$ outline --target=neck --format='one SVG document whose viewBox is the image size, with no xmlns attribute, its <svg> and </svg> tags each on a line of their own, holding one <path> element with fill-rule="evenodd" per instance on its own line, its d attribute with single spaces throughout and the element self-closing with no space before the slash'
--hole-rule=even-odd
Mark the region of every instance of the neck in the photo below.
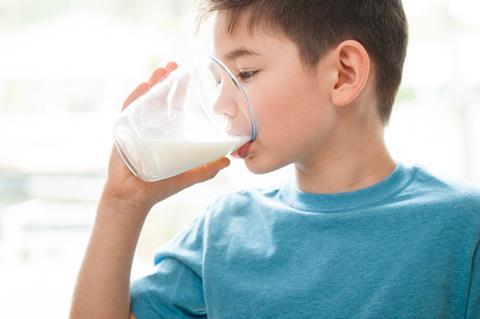
<svg viewBox="0 0 480 319">
<path fill-rule="evenodd" d="M 324 145 L 317 153 L 311 154 L 304 160 L 295 164 L 295 175 L 298 188 L 303 191 L 313 193 L 322 193 L 327 194 L 332 193 L 349 192 L 369 187 L 385 179 L 394 169 L 396 165 L 389 153 L 385 144 L 383 136 L 383 127 L 378 127 L 375 131 L 368 134 L 348 133 L 350 134 L 337 134 L 338 138 L 334 138 L 328 145 Z"/>
</svg>

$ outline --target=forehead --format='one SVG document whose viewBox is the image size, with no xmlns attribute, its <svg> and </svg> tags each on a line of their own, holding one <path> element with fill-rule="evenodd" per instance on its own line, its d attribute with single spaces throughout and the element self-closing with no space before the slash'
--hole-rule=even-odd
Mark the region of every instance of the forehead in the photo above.
<svg viewBox="0 0 480 319">
<path fill-rule="evenodd" d="M 216 13 L 214 20 L 213 42 L 215 53 L 219 58 L 226 62 L 238 57 L 250 57 L 255 58 L 266 57 L 279 50 L 283 50 L 294 45 L 283 33 L 261 23 L 252 27 L 249 26 L 249 18 L 248 13 L 243 13 L 239 16 L 233 29 L 230 33 L 228 29 L 229 23 L 228 14 L 221 11 Z"/>
</svg>

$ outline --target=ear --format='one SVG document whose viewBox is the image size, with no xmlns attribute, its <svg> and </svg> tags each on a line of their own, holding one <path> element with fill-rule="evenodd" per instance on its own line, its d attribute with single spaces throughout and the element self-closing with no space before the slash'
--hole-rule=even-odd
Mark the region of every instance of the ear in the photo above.
<svg viewBox="0 0 480 319">
<path fill-rule="evenodd" d="M 358 97 L 363 90 L 367 82 L 369 76 L 371 63 L 369 56 L 365 48 L 358 41 L 352 40 L 346 40 L 339 44 L 333 52 L 333 56 L 335 64 L 336 81 L 335 82 L 331 92 L 332 102 L 334 106 L 344 106 L 348 105 L 358 98 Z"/>
</svg>

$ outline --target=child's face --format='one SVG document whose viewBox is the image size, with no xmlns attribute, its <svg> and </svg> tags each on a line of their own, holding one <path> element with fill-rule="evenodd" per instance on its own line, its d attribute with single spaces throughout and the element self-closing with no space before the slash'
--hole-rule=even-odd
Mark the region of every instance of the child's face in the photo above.
<svg viewBox="0 0 480 319">
<path fill-rule="evenodd" d="M 322 59 L 315 71 L 306 71 L 303 66 L 295 44 L 284 35 L 260 27 L 249 33 L 244 16 L 239 20 L 233 34 L 228 33 L 224 14 L 220 12 L 216 17 L 214 33 L 214 52 L 232 71 L 242 83 L 252 103 L 256 117 L 258 133 L 256 141 L 252 144 L 245 160 L 246 165 L 253 173 L 266 173 L 292 163 L 308 163 L 330 141 L 335 121 L 335 113 L 331 102 L 329 86 L 325 80 L 329 75 L 328 58 Z"/>
</svg>

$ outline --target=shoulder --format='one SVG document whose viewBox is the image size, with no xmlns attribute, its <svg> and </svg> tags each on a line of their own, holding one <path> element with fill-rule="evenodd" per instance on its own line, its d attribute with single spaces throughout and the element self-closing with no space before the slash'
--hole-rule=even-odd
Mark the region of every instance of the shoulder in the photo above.
<svg viewBox="0 0 480 319">
<path fill-rule="evenodd" d="M 226 193 L 216 198 L 208 207 L 215 210 L 226 208 L 232 208 L 246 206 L 263 204 L 270 201 L 274 200 L 276 195 L 281 187 L 277 186 L 274 186 L 266 188 L 257 188 L 255 187 L 242 189 L 237 191 Z"/>
<path fill-rule="evenodd" d="M 437 174 L 432 173 L 426 169 L 420 166 L 416 166 L 412 168 L 416 171 L 409 188 L 410 191 L 415 193 L 419 198 L 429 204 L 436 204 L 440 207 L 445 207 L 455 211 L 469 214 L 480 222 L 480 189 L 476 186 L 469 182 Z"/>
<path fill-rule="evenodd" d="M 419 189 L 425 191 L 435 191 L 447 198 L 451 197 L 453 199 L 462 199 L 467 201 L 471 201 L 472 204 L 480 204 L 480 188 L 472 183 L 462 180 L 440 175 L 441 174 L 434 174 L 420 166 L 413 167 L 416 171 L 414 182 Z"/>
<path fill-rule="evenodd" d="M 268 233 L 268 228 L 271 223 L 266 221 L 275 218 L 275 195 L 278 190 L 274 188 L 269 189 L 255 188 L 242 189 L 234 192 L 226 193 L 220 196 L 209 205 L 205 217 L 205 223 L 206 237 L 209 243 L 214 243 L 213 247 L 227 247 L 231 245 L 232 238 L 241 238 L 241 242 L 245 244 L 260 234 L 264 233 Z"/>
<path fill-rule="evenodd" d="M 231 218 L 234 216 L 245 216 L 254 214 L 260 210 L 268 209 L 268 207 L 275 206 L 277 195 L 280 189 L 280 185 L 277 185 L 266 188 L 259 188 L 255 187 L 247 188 L 223 194 L 215 199 L 207 208 L 207 212 L 209 219 L 217 219 Z"/>
</svg>

